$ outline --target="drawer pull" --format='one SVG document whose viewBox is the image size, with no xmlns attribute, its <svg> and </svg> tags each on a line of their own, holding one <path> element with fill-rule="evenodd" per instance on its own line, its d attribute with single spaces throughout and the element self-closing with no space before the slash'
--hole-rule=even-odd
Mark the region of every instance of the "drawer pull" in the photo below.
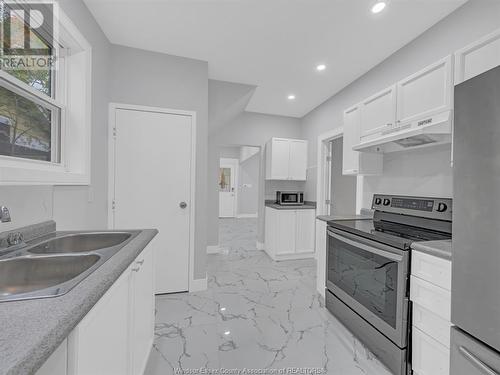
<svg viewBox="0 0 500 375">
<path fill-rule="evenodd" d="M 461 346 L 458 348 L 459 352 L 477 368 L 486 375 L 500 375 L 500 374 L 492 369 L 487 365 L 479 359 L 467 349 L 465 347 Z"/>
</svg>

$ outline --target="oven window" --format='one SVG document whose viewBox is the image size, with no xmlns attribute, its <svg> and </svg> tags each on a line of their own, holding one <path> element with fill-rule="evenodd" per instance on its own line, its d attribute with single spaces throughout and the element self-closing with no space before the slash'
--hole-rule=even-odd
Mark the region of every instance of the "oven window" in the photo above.
<svg viewBox="0 0 500 375">
<path fill-rule="evenodd" d="M 296 203 L 298 202 L 298 198 L 297 194 L 283 194 L 282 197 L 282 201 L 285 203 Z"/>
<path fill-rule="evenodd" d="M 387 323 L 395 329 L 396 326 L 398 263 L 392 260 L 350 245 L 333 237 L 328 236 L 328 280 Z"/>
</svg>

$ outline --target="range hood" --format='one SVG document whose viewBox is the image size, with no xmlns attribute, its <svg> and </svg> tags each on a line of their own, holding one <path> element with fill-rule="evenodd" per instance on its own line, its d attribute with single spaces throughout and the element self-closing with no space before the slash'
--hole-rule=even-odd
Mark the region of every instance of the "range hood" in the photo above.
<svg viewBox="0 0 500 375">
<path fill-rule="evenodd" d="M 385 131 L 378 137 L 354 146 L 353 150 L 362 152 L 385 153 L 400 151 L 448 143 L 452 142 L 452 111 L 448 110 L 443 112 L 399 126 L 393 128 Z"/>
</svg>

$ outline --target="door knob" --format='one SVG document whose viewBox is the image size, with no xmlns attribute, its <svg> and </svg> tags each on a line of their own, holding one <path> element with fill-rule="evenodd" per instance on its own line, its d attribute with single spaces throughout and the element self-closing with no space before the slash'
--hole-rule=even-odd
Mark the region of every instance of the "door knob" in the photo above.
<svg viewBox="0 0 500 375">
<path fill-rule="evenodd" d="M 180 202 L 179 206 L 181 209 L 185 209 L 187 207 L 187 203 L 185 202 Z"/>
</svg>

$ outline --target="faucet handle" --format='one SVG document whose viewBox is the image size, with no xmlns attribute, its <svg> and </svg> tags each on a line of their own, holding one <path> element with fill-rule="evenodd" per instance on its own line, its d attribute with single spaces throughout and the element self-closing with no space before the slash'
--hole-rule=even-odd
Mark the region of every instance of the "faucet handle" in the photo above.
<svg viewBox="0 0 500 375">
<path fill-rule="evenodd" d="M 1 206 L 0 209 L 0 220 L 2 223 L 5 222 L 11 222 L 11 218 L 9 210 L 6 206 Z"/>
<path fill-rule="evenodd" d="M 9 234 L 7 240 L 8 245 L 11 246 L 19 245 L 19 244 L 23 243 L 24 239 L 24 235 L 20 232 L 12 232 L 10 233 Z"/>
</svg>

